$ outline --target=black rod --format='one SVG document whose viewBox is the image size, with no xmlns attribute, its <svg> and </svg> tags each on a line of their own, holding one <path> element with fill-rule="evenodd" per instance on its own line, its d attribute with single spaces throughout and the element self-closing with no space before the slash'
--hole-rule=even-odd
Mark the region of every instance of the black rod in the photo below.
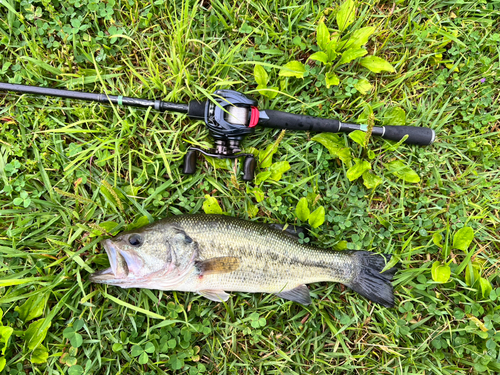
<svg viewBox="0 0 500 375">
<path fill-rule="evenodd" d="M 162 111 L 171 111 L 183 113 L 188 113 L 188 105 L 155 100 L 143 99 L 130 97 L 101 94 L 96 94 L 92 93 L 68 90 L 47 88 L 43 87 L 4 83 L 0 83 L 0 90 L 10 91 L 15 92 L 59 97 L 91 101 L 102 103 L 110 103 L 118 105 L 141 107 L 152 107 L 157 110 Z"/>
</svg>

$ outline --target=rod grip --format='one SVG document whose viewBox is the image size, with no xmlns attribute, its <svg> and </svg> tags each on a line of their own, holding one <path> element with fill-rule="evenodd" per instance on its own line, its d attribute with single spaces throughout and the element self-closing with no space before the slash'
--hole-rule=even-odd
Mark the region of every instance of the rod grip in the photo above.
<svg viewBox="0 0 500 375">
<path fill-rule="evenodd" d="M 423 127 L 405 126 L 391 126 L 387 125 L 383 127 L 384 131 L 382 137 L 382 138 L 395 141 L 400 141 L 405 135 L 409 135 L 408 136 L 404 143 L 408 144 L 421 145 L 429 145 L 433 143 L 435 139 L 435 133 L 432 129 Z"/>
<path fill-rule="evenodd" d="M 266 110 L 261 112 L 260 118 L 258 125 L 269 128 L 285 129 L 290 130 L 315 131 L 314 132 L 339 132 L 339 120 L 327 119 L 278 111 L 272 110 Z"/>
</svg>

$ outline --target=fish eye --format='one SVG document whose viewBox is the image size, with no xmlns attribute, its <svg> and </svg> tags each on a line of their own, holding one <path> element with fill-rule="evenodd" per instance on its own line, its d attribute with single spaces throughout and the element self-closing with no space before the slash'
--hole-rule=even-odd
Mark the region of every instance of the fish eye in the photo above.
<svg viewBox="0 0 500 375">
<path fill-rule="evenodd" d="M 130 236 L 128 240 L 130 244 L 131 245 L 137 247 L 142 245 L 143 243 L 143 239 L 141 235 L 137 234 L 134 234 Z"/>
</svg>

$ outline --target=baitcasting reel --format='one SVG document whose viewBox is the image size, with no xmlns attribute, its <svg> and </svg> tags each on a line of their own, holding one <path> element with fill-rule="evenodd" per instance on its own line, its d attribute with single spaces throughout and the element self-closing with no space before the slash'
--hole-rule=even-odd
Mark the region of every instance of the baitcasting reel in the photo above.
<svg viewBox="0 0 500 375">
<path fill-rule="evenodd" d="M 184 158 L 183 174 L 192 174 L 195 172 L 198 153 L 199 152 L 205 155 L 221 159 L 233 159 L 245 157 L 243 168 L 244 172 L 242 180 L 249 181 L 253 180 L 256 163 L 255 157 L 251 154 L 241 152 L 240 144 L 246 134 L 253 133 L 259 121 L 259 112 L 256 101 L 238 92 L 230 90 L 219 90 L 213 93 L 216 99 L 216 103 L 209 101 L 203 103 L 189 102 L 188 116 L 192 117 L 201 116 L 203 111 L 203 117 L 210 134 L 214 138 L 215 144 L 215 148 L 208 150 L 203 150 L 199 148 L 190 147 Z"/>
</svg>

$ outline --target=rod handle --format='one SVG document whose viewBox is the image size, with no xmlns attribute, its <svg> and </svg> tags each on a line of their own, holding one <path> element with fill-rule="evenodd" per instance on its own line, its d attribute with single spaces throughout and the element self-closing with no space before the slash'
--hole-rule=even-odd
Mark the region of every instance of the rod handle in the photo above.
<svg viewBox="0 0 500 375">
<path fill-rule="evenodd" d="M 404 143 L 408 144 L 421 145 L 423 146 L 432 144 L 435 139 L 435 133 L 432 129 L 423 127 L 405 126 L 393 126 L 387 125 L 383 127 L 383 131 L 382 138 L 395 141 L 400 141 L 405 135 L 409 135 L 408 136 Z"/>
<path fill-rule="evenodd" d="M 260 117 L 258 125 L 269 128 L 285 129 L 290 130 L 315 131 L 314 132 L 339 132 L 339 121 L 334 119 L 326 119 L 322 118 L 271 110 L 265 110 L 260 112 Z"/>
</svg>

